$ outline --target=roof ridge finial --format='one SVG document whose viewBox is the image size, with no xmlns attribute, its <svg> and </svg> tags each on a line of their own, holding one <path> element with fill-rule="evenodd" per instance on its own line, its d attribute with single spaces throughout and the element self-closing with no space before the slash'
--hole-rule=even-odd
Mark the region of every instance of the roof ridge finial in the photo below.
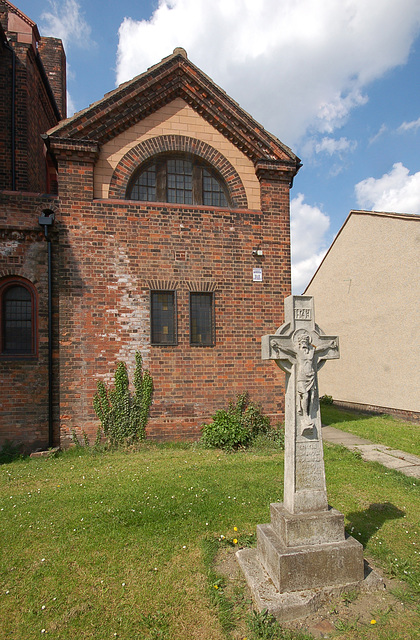
<svg viewBox="0 0 420 640">
<path fill-rule="evenodd" d="M 173 54 L 176 55 L 180 55 L 185 58 L 188 59 L 188 57 L 187 53 L 185 49 L 181 47 L 177 47 L 173 50 Z"/>
</svg>

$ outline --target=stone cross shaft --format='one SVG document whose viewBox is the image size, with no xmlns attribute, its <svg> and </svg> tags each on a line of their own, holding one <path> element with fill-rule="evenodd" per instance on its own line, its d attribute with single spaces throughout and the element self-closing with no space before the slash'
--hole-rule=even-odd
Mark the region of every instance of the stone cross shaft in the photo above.
<svg viewBox="0 0 420 640">
<path fill-rule="evenodd" d="M 318 370 L 324 365 L 326 360 L 339 358 L 338 338 L 325 335 L 315 322 L 313 297 L 308 296 L 289 296 L 285 301 L 285 323 L 272 335 L 265 335 L 262 339 L 262 359 L 273 360 L 286 374 L 285 430 L 284 506 L 290 514 L 324 511 L 328 509 L 323 455 L 317 374 Z"/>
</svg>

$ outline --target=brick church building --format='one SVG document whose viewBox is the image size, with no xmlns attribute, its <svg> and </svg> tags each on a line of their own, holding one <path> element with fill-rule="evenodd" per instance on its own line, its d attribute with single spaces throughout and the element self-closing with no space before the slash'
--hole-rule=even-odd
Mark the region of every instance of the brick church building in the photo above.
<svg viewBox="0 0 420 640">
<path fill-rule="evenodd" d="M 91 403 L 99 379 L 110 383 L 117 363 L 124 360 L 132 374 L 136 350 L 153 376 L 155 390 L 147 434 L 152 439 L 198 438 L 201 424 L 243 390 L 275 420 L 283 417 L 284 379 L 279 369 L 261 361 L 261 336 L 276 329 L 283 321 L 283 300 L 291 291 L 289 215 L 289 191 L 301 163 L 291 150 L 262 127 L 178 49 L 144 73 L 118 87 L 87 108 L 66 120 L 65 56 L 60 40 L 41 37 L 35 24 L 8 1 L 0 0 L 0 383 L 0 447 L 7 439 L 28 449 L 69 444 L 72 430 L 94 438 L 99 424 Z"/>
</svg>

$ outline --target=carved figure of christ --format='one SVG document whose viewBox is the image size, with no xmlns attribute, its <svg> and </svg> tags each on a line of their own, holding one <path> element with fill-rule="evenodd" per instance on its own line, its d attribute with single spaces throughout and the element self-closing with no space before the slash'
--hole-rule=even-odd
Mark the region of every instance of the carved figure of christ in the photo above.
<svg viewBox="0 0 420 640">
<path fill-rule="evenodd" d="M 337 343 L 335 339 L 329 340 L 318 348 L 311 343 L 311 337 L 305 329 L 298 329 L 291 337 L 273 338 L 270 345 L 277 355 L 279 360 L 287 360 L 296 370 L 297 411 L 301 417 L 300 424 L 300 435 L 307 435 L 312 433 L 315 425 L 312 415 L 314 407 L 314 401 L 318 399 L 316 395 L 317 387 L 317 373 L 319 361 L 327 358 L 331 351 L 337 349 Z M 280 367 L 284 368 L 283 362 Z"/>
</svg>

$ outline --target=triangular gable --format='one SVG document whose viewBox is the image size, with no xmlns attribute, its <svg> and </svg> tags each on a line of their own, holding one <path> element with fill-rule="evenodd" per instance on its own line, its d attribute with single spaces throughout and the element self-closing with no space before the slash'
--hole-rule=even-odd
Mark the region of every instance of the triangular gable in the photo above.
<svg viewBox="0 0 420 640">
<path fill-rule="evenodd" d="M 303 294 L 305 294 L 328 258 L 329 255 L 333 249 L 339 237 L 343 232 L 351 217 L 356 215 L 389 218 L 395 218 L 403 220 L 416 220 L 420 221 L 420 215 L 416 214 L 412 214 L 392 212 L 385 212 L 362 210 L 351 210 L 332 242 L 304 291 Z"/>
<path fill-rule="evenodd" d="M 16 30 L 21 31 L 22 25 L 26 25 L 22 29 L 27 33 L 33 35 L 36 41 L 40 41 L 40 36 L 37 25 L 27 16 L 15 6 L 7 0 L 2 0 L 2 4 L 5 6 L 9 13 L 13 14 L 17 17 L 17 21 L 14 22 L 13 19 L 9 18 L 9 23 L 8 27 L 12 32 Z"/>
<path fill-rule="evenodd" d="M 300 160 L 290 149 L 269 133 L 247 113 L 205 74 L 189 61 L 184 50 L 177 47 L 174 53 L 132 80 L 123 84 L 107 94 L 100 100 L 54 127 L 47 134 L 51 142 L 57 141 L 61 147 L 66 140 L 71 147 L 78 141 L 93 144 L 102 145 L 170 102 L 180 97 L 236 146 L 255 163 L 263 161 L 265 165 L 287 165 L 295 174 L 300 166 Z"/>
</svg>

